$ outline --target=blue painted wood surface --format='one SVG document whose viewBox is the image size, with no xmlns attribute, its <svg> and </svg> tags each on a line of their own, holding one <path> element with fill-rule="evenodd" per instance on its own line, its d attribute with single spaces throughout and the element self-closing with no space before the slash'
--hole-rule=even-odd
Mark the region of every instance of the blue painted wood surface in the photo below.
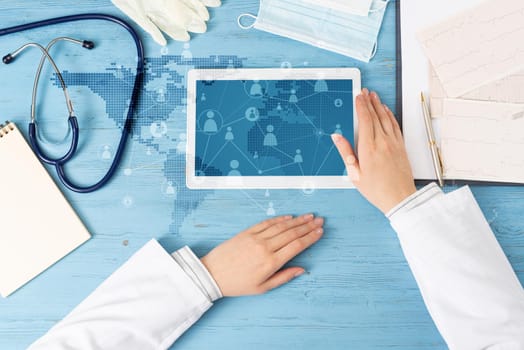
<svg viewBox="0 0 524 350">
<path fill-rule="evenodd" d="M 135 137 L 129 143 L 125 159 L 115 179 L 103 190 L 87 195 L 64 192 L 94 236 L 91 240 L 7 299 L 0 300 L 0 349 L 24 349 L 65 315 L 150 238 L 157 237 L 166 249 L 173 250 L 187 244 L 201 255 L 228 237 L 265 218 L 267 206 L 270 200 L 278 214 L 313 212 L 326 217 L 326 234 L 318 244 L 296 259 L 294 263 L 305 267 L 308 273 L 284 287 L 262 296 L 221 300 L 174 345 L 173 349 L 298 349 L 445 349 L 444 344 L 425 308 L 394 233 L 385 218 L 355 191 L 316 191 L 310 195 L 299 191 L 213 191 L 203 194 L 206 198 L 194 209 L 184 214 L 180 202 L 165 194 L 166 173 L 171 165 L 161 147 L 175 148 L 185 127 L 184 114 L 178 114 L 169 125 L 169 137 L 158 149 L 152 149 Z M 296 67 L 357 66 L 362 70 L 363 85 L 377 91 L 391 107 L 395 108 L 395 13 L 393 4 L 388 8 L 375 59 L 369 64 L 364 64 L 302 44 L 254 30 L 242 31 L 236 25 L 237 16 L 245 12 L 257 13 L 258 0 L 235 1 L 225 0 L 222 8 L 213 10 L 208 34 L 196 36 L 191 42 L 192 56 L 233 55 L 243 58 L 246 67 L 280 67 L 284 61 Z M 94 40 L 100 45 L 92 53 L 64 46 L 55 50 L 62 53 L 58 61 L 63 70 L 74 72 L 104 72 L 112 66 L 134 67 L 134 52 L 126 34 L 118 28 L 100 23 L 81 25 L 63 25 L 0 38 L 0 53 L 5 54 L 29 40 L 46 43 L 54 37 L 66 35 Z M 474 186 L 473 192 L 520 279 L 524 281 L 524 224 L 521 218 L 524 207 L 524 187 Z M 81 139 L 82 154 L 69 169 L 82 181 L 90 182 L 102 175 L 109 164 L 99 158 L 106 145 L 114 145 L 120 131 L 105 114 L 105 104 L 99 96 L 82 87 L 73 87 L 72 94 L 84 133 Z M 0 66 L 0 118 L 13 120 L 24 129 L 29 117 L 30 95 L 33 76 L 39 55 L 35 52 L 24 55 L 11 66 Z M 75 1 L 74 5 L 56 0 L 6 1 L 0 3 L 0 27 L 79 12 L 103 12 L 121 15 L 108 1 L 89 0 Z M 67 115 L 58 89 L 51 87 L 48 80 L 39 101 L 41 122 L 49 138 L 56 140 L 64 135 Z M 143 33 L 147 57 L 159 57 L 166 53 Z M 182 44 L 170 41 L 168 53 L 180 54 L 184 49 Z"/>
</svg>

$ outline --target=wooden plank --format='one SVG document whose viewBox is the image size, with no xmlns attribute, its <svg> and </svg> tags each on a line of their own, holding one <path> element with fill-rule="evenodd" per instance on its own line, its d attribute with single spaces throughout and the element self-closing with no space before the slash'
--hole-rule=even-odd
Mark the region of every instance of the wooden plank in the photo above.
<svg viewBox="0 0 524 350">
<path fill-rule="evenodd" d="M 154 141 L 159 149 L 148 146 L 140 134 L 129 143 L 124 162 L 115 179 L 103 190 L 87 195 L 64 192 L 94 235 L 92 240 L 9 298 L 0 300 L 0 349 L 24 349 L 65 315 L 144 243 L 153 237 L 157 237 L 166 249 L 173 250 L 187 244 L 201 255 L 223 240 L 266 217 L 267 204 L 272 201 L 277 214 L 313 212 L 326 217 L 326 235 L 320 242 L 292 263 L 306 267 L 308 273 L 284 287 L 262 296 L 222 300 L 174 345 L 173 349 L 207 349 L 211 343 L 216 349 L 384 349 L 445 349 L 444 344 L 426 310 L 393 231 L 385 218 L 354 191 L 316 191 L 310 195 L 299 191 L 228 191 L 190 192 L 195 196 L 206 196 L 197 208 L 183 215 L 183 206 L 191 202 L 172 198 L 162 192 L 168 177 L 178 175 L 174 168 L 183 165 L 169 150 L 175 149 L 185 128 L 184 112 L 179 109 L 169 121 L 167 138 Z M 224 7 L 213 10 L 208 34 L 195 36 L 191 43 L 192 56 L 231 55 L 243 58 L 246 67 L 280 67 L 284 61 L 297 67 L 356 66 L 362 70 L 363 85 L 378 91 L 391 108 L 395 109 L 395 13 L 392 4 L 387 12 L 376 58 L 368 65 L 334 54 L 255 30 L 244 31 L 236 27 L 236 17 L 242 13 L 258 11 L 258 0 L 224 1 Z M 70 35 L 95 40 L 99 46 L 90 53 L 65 45 L 56 50 L 61 69 L 73 72 L 104 72 L 114 64 L 128 69 L 134 65 L 134 52 L 126 34 L 107 24 L 66 25 L 0 38 L 0 52 L 9 52 L 26 41 L 35 40 L 46 43 L 55 36 Z M 114 145 L 120 131 L 106 115 L 107 106 L 99 96 L 82 87 L 73 87 L 72 91 L 83 132 L 81 153 L 70 169 L 81 181 L 90 182 L 101 176 L 109 164 L 99 157 L 105 145 Z M 524 224 L 520 218 L 524 202 L 524 189 L 520 187 L 485 187 L 473 187 L 475 194 L 520 279 L 524 280 Z M 29 53 L 11 66 L 0 66 L 0 104 L 3 118 L 14 120 L 24 130 L 28 119 L 32 81 L 38 58 L 37 53 Z M 2 1 L 0 16 L 1 27 L 77 12 L 104 12 L 121 15 L 108 1 L 83 0 L 75 2 L 74 9 L 57 0 L 37 0 L 29 2 Z M 56 128 L 55 138 L 61 138 L 65 132 L 66 111 L 58 89 L 51 87 L 48 78 L 42 82 L 39 114 L 42 126 Z M 143 33 L 147 57 L 158 58 L 167 53 Z M 181 43 L 169 41 L 168 55 L 180 55 L 184 49 Z M 142 132 L 148 133 L 145 123 Z"/>
</svg>

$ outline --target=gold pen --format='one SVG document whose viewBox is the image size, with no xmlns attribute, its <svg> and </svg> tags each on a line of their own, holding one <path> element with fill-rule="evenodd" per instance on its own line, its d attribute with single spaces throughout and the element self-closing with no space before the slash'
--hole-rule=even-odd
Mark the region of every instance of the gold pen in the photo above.
<svg viewBox="0 0 524 350">
<path fill-rule="evenodd" d="M 421 92 L 421 99 L 422 107 L 426 129 L 427 136 L 431 152 L 436 175 L 440 187 L 443 187 L 444 184 L 442 160 L 441 159 L 440 152 L 437 145 L 432 123 L 429 110 L 424 96 L 423 92 Z"/>
</svg>

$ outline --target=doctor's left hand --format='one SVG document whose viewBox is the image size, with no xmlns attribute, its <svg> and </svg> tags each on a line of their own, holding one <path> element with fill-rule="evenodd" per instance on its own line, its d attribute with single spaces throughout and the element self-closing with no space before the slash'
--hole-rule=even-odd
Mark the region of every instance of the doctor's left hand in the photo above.
<svg viewBox="0 0 524 350">
<path fill-rule="evenodd" d="M 270 219 L 260 223 L 244 231 L 218 246 L 205 256 L 201 260 L 215 280 L 224 296 L 235 296 L 261 294 L 286 283 L 305 272 L 302 267 L 292 267 L 281 269 L 286 263 L 309 247 L 320 239 L 323 233 L 324 219 L 310 214 L 298 217 L 284 216 Z"/>
</svg>

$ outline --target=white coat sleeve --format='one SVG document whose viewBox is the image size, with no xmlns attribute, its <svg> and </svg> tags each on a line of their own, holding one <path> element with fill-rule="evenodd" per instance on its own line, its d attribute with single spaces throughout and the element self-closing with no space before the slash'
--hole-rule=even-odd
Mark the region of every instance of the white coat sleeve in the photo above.
<svg viewBox="0 0 524 350">
<path fill-rule="evenodd" d="M 107 279 L 69 314 L 46 334 L 30 346 L 30 350 L 91 349 L 131 350 L 166 349 L 212 306 L 212 302 L 222 296 L 218 287 L 198 258 L 186 247 L 170 255 L 162 248 L 155 239 L 145 245 Z"/>
<path fill-rule="evenodd" d="M 397 233 L 405 256 L 417 282 L 426 305 L 437 327 L 450 349 L 466 350 L 471 349 L 524 349 L 524 291 L 512 268 L 468 187 L 445 194 L 433 183 L 419 191 L 388 213 L 391 224 Z"/>
</svg>

